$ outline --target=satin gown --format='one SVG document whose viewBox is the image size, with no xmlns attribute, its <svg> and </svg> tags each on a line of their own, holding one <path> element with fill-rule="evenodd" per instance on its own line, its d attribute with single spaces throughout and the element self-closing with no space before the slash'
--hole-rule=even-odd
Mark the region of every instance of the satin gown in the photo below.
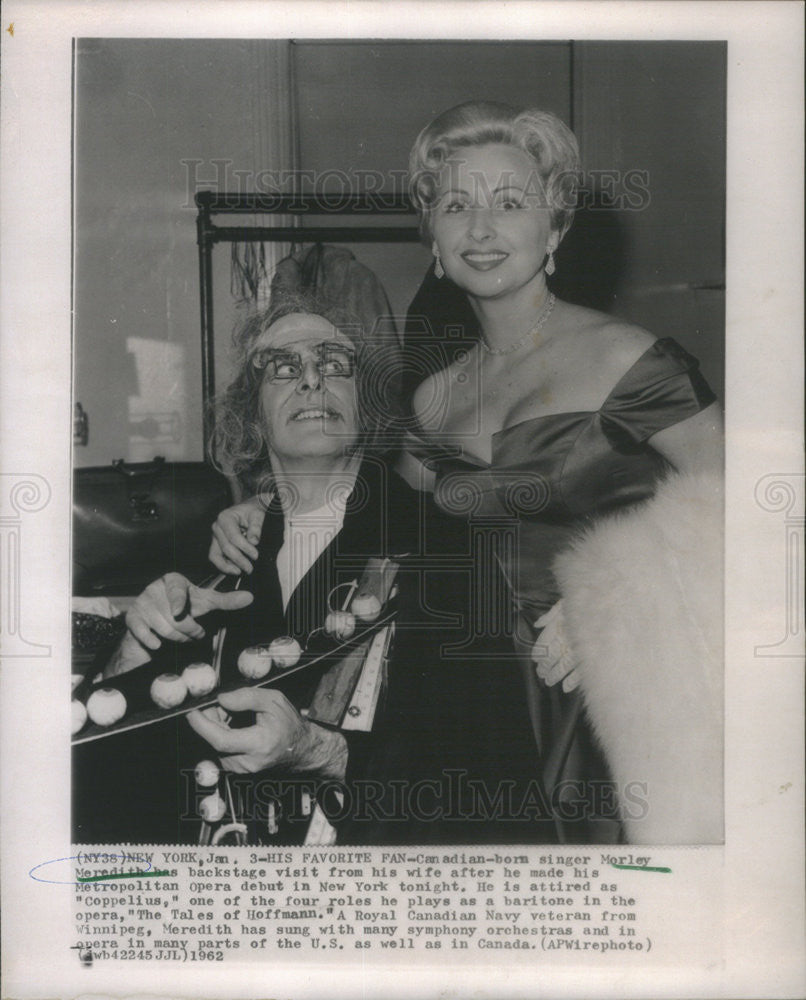
<svg viewBox="0 0 806 1000">
<path fill-rule="evenodd" d="M 714 402 L 716 398 L 699 371 L 698 361 L 669 337 L 654 342 L 613 387 L 602 405 L 596 411 L 562 412 L 531 418 L 500 430 L 493 436 L 491 463 L 450 454 L 427 444 L 420 457 L 436 472 L 434 501 L 445 512 L 485 526 L 493 537 L 489 549 L 508 583 L 515 610 L 515 644 L 538 748 L 545 760 L 568 709 L 569 696 L 562 695 L 560 684 L 548 689 L 539 686 L 529 652 L 538 634 L 533 623 L 561 597 L 552 572 L 552 561 L 580 529 L 600 517 L 650 498 L 667 465 L 648 443 L 653 435 L 696 414 Z M 584 721 L 577 728 L 577 738 L 563 775 L 593 779 L 606 769 Z M 617 833 L 596 823 L 571 823 L 574 839 L 616 839 Z M 476 590 L 485 590 L 483 575 L 489 571 L 481 566 Z M 500 623 L 491 619 L 489 627 L 497 629 Z"/>
</svg>

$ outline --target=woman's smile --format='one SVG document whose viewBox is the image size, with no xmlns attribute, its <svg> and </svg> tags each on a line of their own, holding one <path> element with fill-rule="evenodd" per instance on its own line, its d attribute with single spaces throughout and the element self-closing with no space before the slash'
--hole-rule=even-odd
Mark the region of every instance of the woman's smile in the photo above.
<svg viewBox="0 0 806 1000">
<path fill-rule="evenodd" d="M 501 251 L 490 251 L 468 250 L 461 254 L 461 256 L 468 266 L 480 271 L 488 271 L 498 266 L 509 257 L 508 253 Z"/>
<path fill-rule="evenodd" d="M 539 300 L 544 283 L 542 270 L 549 242 L 553 237 L 550 211 L 544 200 L 536 197 L 535 165 L 529 155 L 515 146 L 494 143 L 460 149 L 446 161 L 441 176 L 432 226 L 434 237 L 445 273 L 468 294 L 480 298 L 527 294 Z"/>
</svg>

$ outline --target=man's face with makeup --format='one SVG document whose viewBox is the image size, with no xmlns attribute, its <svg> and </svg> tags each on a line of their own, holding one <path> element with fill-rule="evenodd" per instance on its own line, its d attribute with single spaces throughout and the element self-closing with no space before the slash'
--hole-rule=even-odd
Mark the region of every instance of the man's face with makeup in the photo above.
<svg viewBox="0 0 806 1000">
<path fill-rule="evenodd" d="M 306 459 L 339 459 L 357 443 L 359 432 L 356 374 L 345 375 L 338 361 L 341 347 L 345 354 L 353 351 L 353 344 L 322 316 L 299 313 L 286 316 L 276 322 L 258 338 L 251 355 L 255 359 L 264 351 L 272 360 L 265 366 L 260 393 L 264 427 L 269 448 L 280 461 L 293 462 Z"/>
</svg>

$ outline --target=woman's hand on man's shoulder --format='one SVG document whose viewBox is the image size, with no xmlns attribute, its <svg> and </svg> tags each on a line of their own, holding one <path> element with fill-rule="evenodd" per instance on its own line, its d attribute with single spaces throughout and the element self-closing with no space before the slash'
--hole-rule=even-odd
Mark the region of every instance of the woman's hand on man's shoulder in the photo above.
<svg viewBox="0 0 806 1000">
<path fill-rule="evenodd" d="M 258 557 L 257 545 L 260 539 L 265 512 L 265 504 L 259 495 L 220 512 L 212 527 L 213 536 L 208 555 L 211 562 L 222 572 L 232 575 L 252 572 L 253 566 Z"/>
</svg>

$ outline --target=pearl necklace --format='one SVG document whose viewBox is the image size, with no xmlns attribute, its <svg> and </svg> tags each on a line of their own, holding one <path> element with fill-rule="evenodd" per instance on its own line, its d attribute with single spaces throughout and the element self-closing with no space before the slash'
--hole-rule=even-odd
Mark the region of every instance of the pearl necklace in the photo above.
<svg viewBox="0 0 806 1000">
<path fill-rule="evenodd" d="M 526 344 L 528 340 L 540 330 L 548 320 L 551 314 L 556 301 L 555 295 L 551 292 L 538 318 L 535 323 L 520 340 L 513 344 L 503 348 L 495 348 L 489 345 L 483 333 L 481 333 L 481 338 L 480 342 L 483 348 L 488 354 L 498 356 L 512 354 Z"/>
</svg>

